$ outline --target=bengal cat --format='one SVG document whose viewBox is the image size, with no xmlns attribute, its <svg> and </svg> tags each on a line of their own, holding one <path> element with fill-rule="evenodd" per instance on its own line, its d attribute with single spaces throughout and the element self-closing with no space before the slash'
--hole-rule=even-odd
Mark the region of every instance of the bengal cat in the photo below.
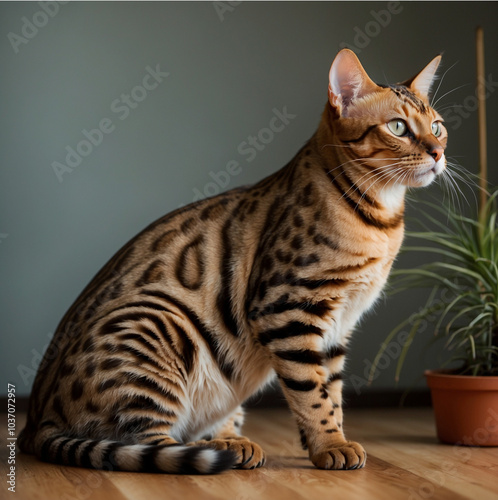
<svg viewBox="0 0 498 500">
<path fill-rule="evenodd" d="M 428 94 L 441 58 L 436 56 L 416 77 L 397 85 L 377 85 L 369 78 L 354 53 L 346 49 L 339 52 L 330 68 L 328 98 L 317 132 L 285 167 L 251 187 L 235 189 L 175 211 L 153 223 L 122 248 L 89 283 L 62 320 L 39 369 L 31 395 L 28 422 L 19 439 L 20 449 L 49 462 L 101 469 L 213 474 L 230 468 L 255 468 L 265 464 L 263 448 L 239 434 L 243 421 L 242 403 L 277 376 L 315 467 L 326 469 L 355 469 L 365 466 L 366 454 L 361 444 L 347 440 L 342 427 L 341 378 L 349 337 L 356 322 L 379 296 L 403 239 L 404 196 L 407 187 L 427 186 L 444 170 L 447 135 L 440 115 L 429 105 Z"/>
</svg>

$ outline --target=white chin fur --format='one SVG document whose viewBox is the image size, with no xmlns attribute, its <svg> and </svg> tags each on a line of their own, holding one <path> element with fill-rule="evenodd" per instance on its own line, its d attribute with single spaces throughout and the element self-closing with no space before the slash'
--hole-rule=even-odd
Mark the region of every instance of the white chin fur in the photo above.
<svg viewBox="0 0 498 500">
<path fill-rule="evenodd" d="M 407 179 L 407 185 L 411 187 L 425 187 L 431 184 L 438 175 L 442 173 L 445 167 L 445 158 L 444 154 L 439 160 L 440 161 L 435 162 L 431 170 L 428 166 L 426 173 L 415 175 Z"/>
<path fill-rule="evenodd" d="M 435 164 L 434 168 L 434 172 L 437 176 L 438 175 L 444 170 L 445 166 L 445 155 L 443 154 L 441 158 Z"/>
<path fill-rule="evenodd" d="M 406 188 L 403 184 L 396 184 L 385 189 L 381 189 L 379 193 L 379 200 L 384 207 L 393 212 L 397 211 L 403 202 Z"/>
<path fill-rule="evenodd" d="M 410 186 L 415 187 L 425 187 L 431 184 L 435 178 L 436 176 L 435 172 L 431 170 L 425 174 L 417 176 L 412 179 L 410 183 Z"/>
</svg>

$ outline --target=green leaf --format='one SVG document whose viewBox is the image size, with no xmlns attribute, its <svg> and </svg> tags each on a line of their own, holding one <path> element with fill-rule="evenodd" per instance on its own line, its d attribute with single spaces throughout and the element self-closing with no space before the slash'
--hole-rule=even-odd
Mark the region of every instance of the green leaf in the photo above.
<svg viewBox="0 0 498 500">
<path fill-rule="evenodd" d="M 487 283 L 484 279 L 484 277 L 480 274 L 465 268 L 452 264 L 441 262 L 437 262 L 439 263 L 433 263 L 433 265 L 437 265 L 437 266 L 449 269 L 468 276 L 472 277 L 478 281 L 483 281 Z"/>
<path fill-rule="evenodd" d="M 492 313 L 488 312 L 484 312 L 480 314 L 469 323 L 469 328 L 471 328 L 475 326 L 481 319 L 489 317 L 492 317 Z"/>
<path fill-rule="evenodd" d="M 443 246 L 451 249 L 468 257 L 474 258 L 475 256 L 472 252 L 457 243 L 452 243 L 445 234 L 435 233 L 424 233 L 406 232 L 407 237 L 411 237 L 423 239 L 437 243 Z"/>
<path fill-rule="evenodd" d="M 452 301 L 451 301 L 441 314 L 439 319 L 435 327 L 435 334 L 437 335 L 442 323 L 444 319 L 449 313 L 454 306 L 462 300 L 463 300 L 472 295 L 470 292 L 466 292 L 465 294 L 459 295 Z"/>
<path fill-rule="evenodd" d="M 471 334 L 470 336 L 469 334 L 468 338 L 471 345 L 472 355 L 473 359 L 476 359 L 476 351 L 475 342 Z"/>
<path fill-rule="evenodd" d="M 498 200 L 498 189 L 494 189 L 481 213 L 477 216 L 458 213 L 443 203 L 420 202 L 431 211 L 418 210 L 417 224 L 425 230 L 406 233 L 408 243 L 401 248 L 404 253 L 424 253 L 441 256 L 437 260 L 409 269 L 396 269 L 391 272 L 388 295 L 415 288 L 431 288 L 431 300 L 443 291 L 446 303 L 440 301 L 428 302 L 414 314 L 391 331 L 386 342 L 389 342 L 400 329 L 411 323 L 411 328 L 397 363 L 395 377 L 398 381 L 412 339 L 420 330 L 421 320 L 435 322 L 434 339 L 445 339 L 445 349 L 452 352 L 448 361 L 463 363 L 459 373 L 498 375 L 498 346 L 493 345 L 493 332 L 498 332 L 498 212 L 495 205 Z M 387 347 L 385 342 L 375 360 L 374 374 L 380 358 Z M 438 221 L 438 214 L 444 215 L 445 222 Z M 411 238 L 427 244 L 412 244 Z"/>
<path fill-rule="evenodd" d="M 401 274 L 408 275 L 417 275 L 426 276 L 444 284 L 449 288 L 458 290 L 458 287 L 453 283 L 445 278 L 441 276 L 436 273 L 432 272 L 422 269 L 407 269 L 405 270 L 397 270 L 393 271 L 392 275 L 397 275 Z"/>
<path fill-rule="evenodd" d="M 447 325 L 446 328 L 446 333 L 449 334 L 449 332 L 452 326 L 455 322 L 455 321 L 463 316 L 476 309 L 479 309 L 483 306 L 480 304 L 477 305 L 464 308 L 457 313 Z"/>
<path fill-rule="evenodd" d="M 410 347 L 414 337 L 417 332 L 421 322 L 423 318 L 421 316 L 414 324 L 410 331 L 407 339 L 404 344 L 397 363 L 395 375 L 395 381 L 398 382 L 400 377 L 401 370 L 409 348 Z"/>
<path fill-rule="evenodd" d="M 413 251 L 418 252 L 428 252 L 437 253 L 445 256 L 449 258 L 457 260 L 463 262 L 468 262 L 468 259 L 456 253 L 452 252 L 436 247 L 432 247 L 410 246 L 403 246 L 403 252 Z"/>
</svg>

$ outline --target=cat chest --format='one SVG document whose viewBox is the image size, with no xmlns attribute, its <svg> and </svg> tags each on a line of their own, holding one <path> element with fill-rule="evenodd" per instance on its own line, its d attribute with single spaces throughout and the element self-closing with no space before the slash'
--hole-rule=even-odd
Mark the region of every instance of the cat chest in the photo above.
<svg viewBox="0 0 498 500">
<path fill-rule="evenodd" d="M 350 332 L 361 318 L 376 302 L 380 296 L 386 283 L 393 259 L 391 258 L 381 259 L 365 273 L 350 279 L 344 287 L 340 294 L 337 307 L 332 311 L 332 322 L 333 326 L 332 331 L 333 342 L 341 342 L 344 336 Z"/>
</svg>

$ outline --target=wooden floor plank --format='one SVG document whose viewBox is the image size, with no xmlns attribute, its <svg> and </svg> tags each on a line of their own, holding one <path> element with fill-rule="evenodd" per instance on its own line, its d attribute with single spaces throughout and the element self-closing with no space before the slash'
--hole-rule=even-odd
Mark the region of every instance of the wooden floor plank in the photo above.
<svg viewBox="0 0 498 500">
<path fill-rule="evenodd" d="M 395 461 L 399 466 L 424 478 L 422 488 L 428 491 L 445 487 L 457 494 L 481 500 L 496 500 L 498 496 L 498 449 L 447 445 L 438 442 L 433 418 L 428 418 L 430 412 L 426 410 L 411 410 L 401 422 L 392 427 L 399 410 L 370 410 L 368 416 L 369 426 L 363 429 L 360 424 L 365 419 L 356 413 L 351 414 L 350 423 L 355 430 L 359 440 L 373 453 L 384 460 Z"/>
<path fill-rule="evenodd" d="M 498 448 L 455 447 L 438 443 L 435 433 L 432 411 L 428 409 L 351 410 L 346 413 L 347 437 L 362 442 L 368 453 L 366 469 L 351 471 L 325 471 L 314 468 L 308 458 L 307 452 L 301 449 L 297 428 L 288 411 L 283 409 L 255 409 L 250 411 L 246 421 L 245 434 L 263 446 L 267 454 L 267 464 L 258 470 L 248 471 L 235 470 L 212 476 L 188 476 L 97 471 L 53 465 L 40 462 L 35 457 L 17 453 L 16 462 L 16 495 L 11 497 L 4 487 L 0 491 L 0 499 L 15 498 L 19 500 L 154 500 L 158 499 L 177 500 L 303 500 L 313 498 L 342 498 L 350 500 L 378 499 L 435 500 L 498 500 Z M 7 450 L 4 445 L 0 450 L 2 478 L 7 472 Z M 19 415 L 17 429 L 21 430 L 23 417 Z M 2 435 L 2 442 L 6 444 L 6 436 Z"/>
</svg>

